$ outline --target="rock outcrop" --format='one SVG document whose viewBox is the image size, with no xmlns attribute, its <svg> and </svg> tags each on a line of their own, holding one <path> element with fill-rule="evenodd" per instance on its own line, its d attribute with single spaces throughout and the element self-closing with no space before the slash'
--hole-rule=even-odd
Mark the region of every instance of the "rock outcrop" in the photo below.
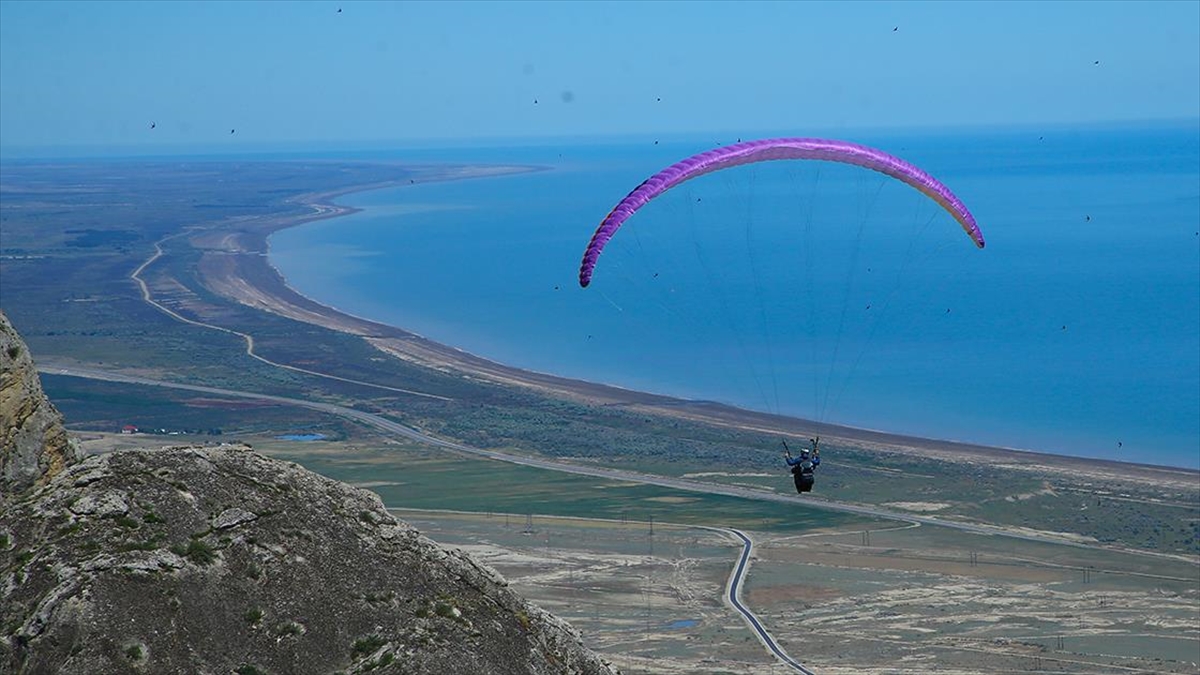
<svg viewBox="0 0 1200 675">
<path fill-rule="evenodd" d="M 0 500 L 46 482 L 78 458 L 78 451 L 63 427 L 61 415 L 45 397 L 29 350 L 13 328 L 4 312 L 0 310 Z"/>
<path fill-rule="evenodd" d="M 23 489 L 0 502 L 0 672 L 22 674 L 196 673 L 201 674 L 365 673 L 548 674 L 607 675 L 616 671 L 584 646 L 573 628 L 514 594 L 499 575 L 458 551 L 445 549 L 389 515 L 377 495 L 321 477 L 296 465 L 264 457 L 241 445 L 118 451 L 77 461 L 54 411 L 44 399 L 24 345 L 6 337 L 3 378 L 4 480 Z"/>
<path fill-rule="evenodd" d="M 610 673 L 610 667 L 581 645 L 580 637 L 566 624 L 516 596 L 499 576 L 458 551 L 444 549 L 388 514 L 376 494 L 326 479 L 298 466 L 261 456 L 244 446 L 126 451 L 91 457 L 71 467 L 0 514 L 1 618 L 4 634 L 0 671 L 18 673 L 437 673 Z"/>
</svg>

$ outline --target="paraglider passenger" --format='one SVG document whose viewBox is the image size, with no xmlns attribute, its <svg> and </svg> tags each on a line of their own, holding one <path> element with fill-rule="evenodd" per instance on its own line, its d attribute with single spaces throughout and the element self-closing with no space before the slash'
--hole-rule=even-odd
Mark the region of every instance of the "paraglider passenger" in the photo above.
<svg viewBox="0 0 1200 675">
<path fill-rule="evenodd" d="M 810 492 L 815 481 L 814 470 L 820 464 L 819 449 L 819 437 L 810 439 L 811 449 L 807 448 L 802 449 L 798 457 L 793 457 L 785 445 L 785 459 L 794 477 L 794 482 L 798 493 Z"/>
</svg>

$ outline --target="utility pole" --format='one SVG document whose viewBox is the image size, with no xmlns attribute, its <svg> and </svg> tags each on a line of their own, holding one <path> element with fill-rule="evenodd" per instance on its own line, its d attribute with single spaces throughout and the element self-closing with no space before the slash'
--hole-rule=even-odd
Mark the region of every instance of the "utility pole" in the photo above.
<svg viewBox="0 0 1200 675">
<path fill-rule="evenodd" d="M 651 559 L 651 565 L 653 565 L 654 549 L 654 531 L 653 527 L 654 523 L 653 516 L 650 516 L 649 523 L 648 539 L 649 543 L 649 555 Z"/>
</svg>

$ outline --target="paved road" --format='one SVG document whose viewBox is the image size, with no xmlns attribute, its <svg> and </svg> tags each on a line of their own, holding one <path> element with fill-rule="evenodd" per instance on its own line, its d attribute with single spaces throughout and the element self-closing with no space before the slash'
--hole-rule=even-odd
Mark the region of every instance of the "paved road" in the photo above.
<svg viewBox="0 0 1200 675">
<path fill-rule="evenodd" d="M 730 528 L 720 528 L 720 531 L 730 534 L 741 540 L 743 547 L 740 557 L 729 578 L 726 590 L 728 603 L 743 616 L 748 625 L 757 635 L 766 648 L 784 663 L 793 669 L 806 675 L 816 675 L 813 672 L 787 654 L 775 641 L 773 637 L 751 610 L 743 605 L 740 600 L 740 590 L 749 566 L 749 562 L 753 549 L 753 541 L 741 531 Z"/>
<path fill-rule="evenodd" d="M 916 515 L 873 506 L 839 502 L 823 498 L 807 497 L 702 481 L 668 477 L 609 468 L 583 465 L 476 448 L 433 436 L 378 415 L 335 404 L 218 388 L 169 382 L 82 367 L 56 367 L 52 363 L 38 367 L 44 373 L 185 390 L 214 395 L 260 400 L 307 408 L 358 421 L 385 432 L 437 447 L 514 464 L 593 477 L 640 483 L 681 490 L 774 502 L 932 526 L 944 527 L 972 533 L 1101 550 L 1108 550 L 1103 547 L 1035 533 L 1013 531 L 990 525 L 952 521 L 929 516 Z"/>
</svg>

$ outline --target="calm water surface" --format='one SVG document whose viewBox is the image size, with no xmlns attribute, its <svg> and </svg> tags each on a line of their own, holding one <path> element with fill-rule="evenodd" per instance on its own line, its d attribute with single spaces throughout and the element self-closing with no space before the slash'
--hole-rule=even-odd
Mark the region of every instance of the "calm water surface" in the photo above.
<svg viewBox="0 0 1200 675">
<path fill-rule="evenodd" d="M 351 195 L 340 200 L 365 211 L 280 232 L 271 239 L 271 259 L 295 288 L 319 301 L 515 366 L 634 388 L 889 431 L 1060 453 L 1197 467 L 1200 463 L 1200 133 L 1195 124 L 1141 128 L 1016 130 L 935 135 L 845 136 L 904 157 L 941 179 L 973 209 L 989 245 L 978 251 L 949 215 L 911 188 L 866 170 L 814 162 L 775 162 L 702 176 L 649 204 L 620 231 L 602 256 L 591 288 L 577 287 L 578 260 L 596 224 L 623 195 L 660 167 L 733 138 L 696 138 L 671 141 L 379 153 L 369 158 L 534 165 L 553 169 L 519 175 L 405 187 Z"/>
</svg>

